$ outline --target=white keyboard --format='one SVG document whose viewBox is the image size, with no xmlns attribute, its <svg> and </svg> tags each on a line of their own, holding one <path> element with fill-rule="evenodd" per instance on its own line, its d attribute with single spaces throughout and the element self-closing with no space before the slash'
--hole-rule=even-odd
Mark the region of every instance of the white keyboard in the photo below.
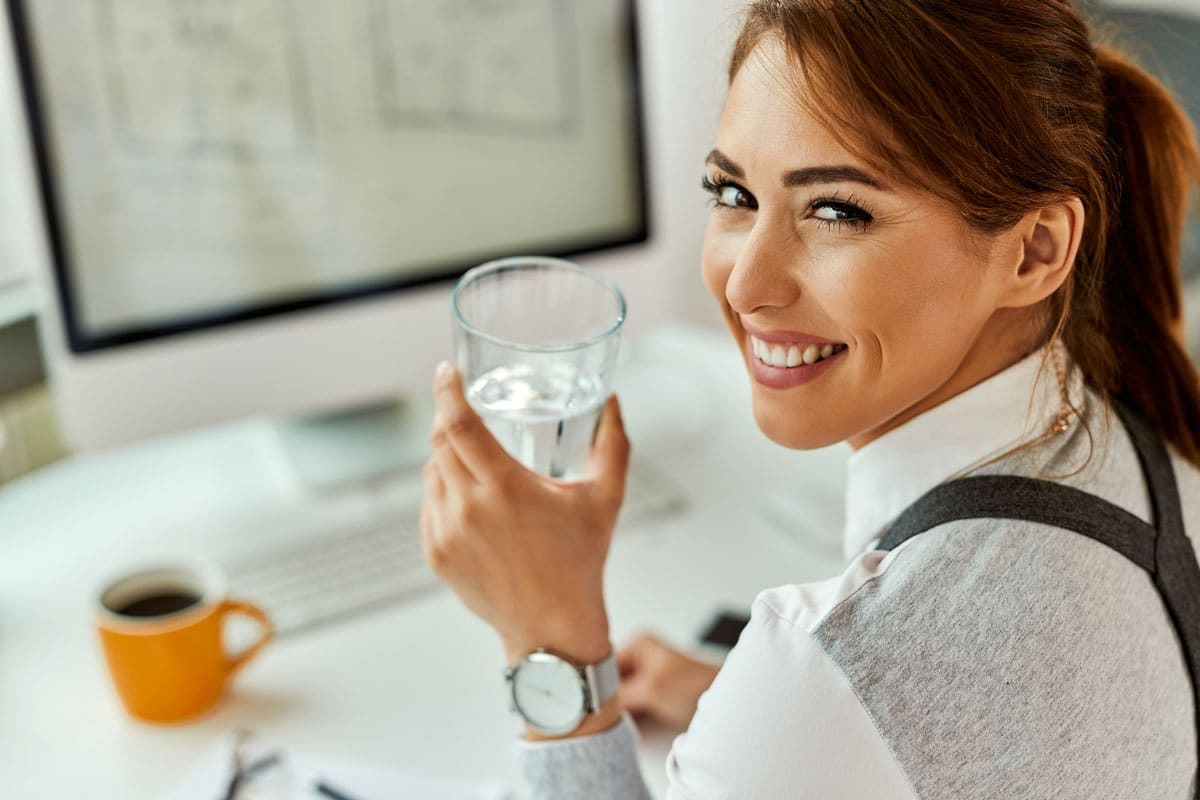
<svg viewBox="0 0 1200 800">
<path fill-rule="evenodd" d="M 416 512 L 384 518 L 365 526 L 305 536 L 239 555 L 224 562 L 232 592 L 261 606 L 271 618 L 277 635 L 286 635 L 395 602 L 413 592 L 432 587 L 438 581 L 423 559 Z"/>
<path fill-rule="evenodd" d="M 391 604 L 437 585 L 439 581 L 425 563 L 420 543 L 419 506 L 415 506 L 356 528 L 299 537 L 286 542 L 239 554 L 223 561 L 233 592 L 262 606 L 271 616 L 277 635 L 284 636 Z M 686 495 L 672 479 L 645 462 L 634 461 L 630 469 L 620 521 L 621 529 L 630 529 L 680 513 L 687 505 Z"/>
</svg>

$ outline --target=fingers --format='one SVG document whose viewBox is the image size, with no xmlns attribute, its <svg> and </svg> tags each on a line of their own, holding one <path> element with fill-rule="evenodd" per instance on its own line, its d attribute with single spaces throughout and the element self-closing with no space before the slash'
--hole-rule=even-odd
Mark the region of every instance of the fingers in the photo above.
<svg viewBox="0 0 1200 800">
<path fill-rule="evenodd" d="M 657 689 L 654 653 L 664 645 L 653 636 L 642 634 L 617 650 L 617 661 L 621 679 L 618 691 L 618 701 L 621 707 L 636 715 L 658 716 L 661 701 Z"/>
<path fill-rule="evenodd" d="M 619 402 L 615 395 L 608 397 L 589 461 L 589 468 L 592 478 L 603 491 L 618 504 L 623 496 L 630 453 L 630 444 L 625 432 Z"/>
<path fill-rule="evenodd" d="M 708 689 L 718 671 L 718 666 L 698 661 L 674 650 L 656 637 L 642 635 L 618 651 L 618 664 L 621 669 L 622 678 L 618 693 L 620 705 L 633 714 L 652 718 L 673 728 L 682 730 L 688 726 L 696 710 L 700 696 Z"/>
<path fill-rule="evenodd" d="M 659 646 L 663 646 L 660 640 L 653 636 L 643 633 L 628 642 L 617 650 L 617 664 L 622 675 L 635 669 L 644 658 L 646 653 Z"/>
<path fill-rule="evenodd" d="M 476 480 L 482 481 L 488 476 L 510 468 L 515 463 L 494 438 L 482 420 L 466 401 L 460 376 L 457 370 L 446 361 L 438 365 L 434 383 L 434 396 L 437 414 L 432 440 L 436 451 L 440 444 L 446 443 L 451 447 L 465 469 Z"/>
<path fill-rule="evenodd" d="M 437 543 L 442 531 L 440 508 L 445 498 L 445 487 L 436 462 L 431 461 L 426 464 L 422 475 L 426 496 L 420 510 L 420 527 L 422 548 L 427 564 L 434 565 Z"/>
<path fill-rule="evenodd" d="M 643 679 L 636 678 L 628 680 L 622 680 L 617 693 L 618 703 L 621 708 L 633 715 L 658 717 L 658 710 L 654 695 L 649 689 L 649 682 Z"/>
<path fill-rule="evenodd" d="M 432 457 L 431 462 L 437 466 L 438 477 L 447 494 L 455 498 L 461 498 L 463 492 L 469 487 L 477 483 L 476 477 L 467 469 L 447 436 L 439 436 L 435 433 L 432 442 Z"/>
<path fill-rule="evenodd" d="M 445 485 L 440 472 L 440 469 L 436 461 L 432 460 L 426 463 L 422 473 L 422 478 L 427 498 L 436 502 L 440 502 L 445 496 Z M 427 501 L 426 505 L 430 505 Z"/>
<path fill-rule="evenodd" d="M 421 505 L 419 520 L 419 527 L 423 552 L 427 563 L 429 562 L 435 533 L 433 529 L 431 503 L 427 501 Z"/>
</svg>

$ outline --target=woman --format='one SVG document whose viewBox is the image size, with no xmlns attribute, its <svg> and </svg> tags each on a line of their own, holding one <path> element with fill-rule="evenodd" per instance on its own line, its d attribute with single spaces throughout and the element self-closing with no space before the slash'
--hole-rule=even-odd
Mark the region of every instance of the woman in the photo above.
<svg viewBox="0 0 1200 800">
<path fill-rule="evenodd" d="M 1196 710 L 1191 673 L 1200 652 L 1200 571 L 1184 531 L 1200 535 L 1200 384 L 1180 342 L 1179 251 L 1188 198 L 1200 175 L 1194 133 L 1163 87 L 1112 50 L 1094 43 L 1069 0 L 760 0 L 750 5 L 731 63 L 729 93 L 703 182 L 714 203 L 703 254 L 703 273 L 750 371 L 756 422 L 773 440 L 792 449 L 851 444 L 847 538 L 853 557 L 843 574 L 823 583 L 780 587 L 760 594 L 749 625 L 675 744 L 667 766 L 673 798 L 865 797 L 1182 798 L 1196 792 Z M 512 666 L 540 647 L 597 670 L 611 650 L 602 586 L 603 563 L 622 492 L 628 450 L 615 400 L 600 423 L 591 480 L 570 487 L 530 474 L 506 457 L 464 402 L 455 371 L 443 367 L 436 380 L 438 410 L 423 527 L 427 555 L 442 578 L 500 634 Z M 632 728 L 613 697 L 557 742 L 528 733 L 516 751 L 537 798 L 645 797 L 634 756 Z M 625 705 L 685 722 L 712 675 L 682 657 L 644 641 L 626 655 Z"/>
</svg>

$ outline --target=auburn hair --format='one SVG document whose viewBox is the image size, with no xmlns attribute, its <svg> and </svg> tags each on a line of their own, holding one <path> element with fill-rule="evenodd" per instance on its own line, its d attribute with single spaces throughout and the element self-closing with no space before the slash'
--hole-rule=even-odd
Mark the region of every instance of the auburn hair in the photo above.
<svg viewBox="0 0 1200 800">
<path fill-rule="evenodd" d="M 1049 301 L 1043 341 L 1060 336 L 1089 384 L 1107 403 L 1115 400 L 1135 410 L 1189 461 L 1200 467 L 1200 379 L 1182 344 L 1181 247 L 1192 191 L 1200 182 L 1200 160 L 1195 133 L 1186 114 L 1157 80 L 1111 47 L 1094 43 L 1087 24 L 1069 0 L 756 0 L 750 4 L 731 57 L 729 81 L 766 37 L 782 42 L 809 89 L 800 99 L 848 150 L 905 181 L 954 203 L 971 229 L 991 234 L 1010 228 L 1029 212 L 1077 197 L 1086 210 L 1081 245 L 1068 279 Z"/>
</svg>

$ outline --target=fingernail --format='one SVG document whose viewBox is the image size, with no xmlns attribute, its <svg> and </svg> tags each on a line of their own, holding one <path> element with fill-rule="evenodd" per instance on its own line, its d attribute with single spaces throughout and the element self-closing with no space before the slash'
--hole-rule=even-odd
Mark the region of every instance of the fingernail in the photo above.
<svg viewBox="0 0 1200 800">
<path fill-rule="evenodd" d="M 449 361 L 443 360 L 438 363 L 435 372 L 435 376 L 439 379 L 446 379 L 452 372 L 453 368 Z"/>
</svg>

